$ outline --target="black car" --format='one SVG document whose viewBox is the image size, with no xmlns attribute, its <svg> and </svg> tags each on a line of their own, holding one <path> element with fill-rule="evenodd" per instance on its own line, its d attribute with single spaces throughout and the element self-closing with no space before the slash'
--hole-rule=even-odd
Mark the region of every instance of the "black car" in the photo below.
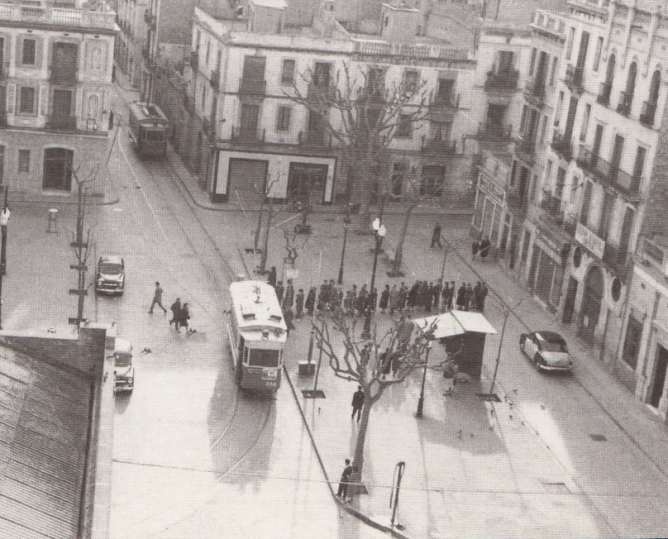
<svg viewBox="0 0 668 539">
<path fill-rule="evenodd" d="M 123 294 L 125 282 L 125 274 L 124 261 L 122 257 L 114 255 L 104 255 L 99 258 L 97 266 L 95 287 L 96 293 L 117 294 Z"/>
</svg>

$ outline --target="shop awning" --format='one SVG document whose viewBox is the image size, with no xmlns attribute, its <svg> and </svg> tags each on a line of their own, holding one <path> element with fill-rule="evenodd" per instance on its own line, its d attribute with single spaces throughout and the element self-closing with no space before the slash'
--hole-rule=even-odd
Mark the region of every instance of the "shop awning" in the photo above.
<svg viewBox="0 0 668 539">
<path fill-rule="evenodd" d="M 484 316 L 482 313 L 474 312 L 453 310 L 439 315 L 418 319 L 412 320 L 420 330 L 425 331 L 433 328 L 433 338 L 438 339 L 459 335 L 469 332 L 473 332 L 491 334 L 497 334 L 496 330 Z"/>
</svg>

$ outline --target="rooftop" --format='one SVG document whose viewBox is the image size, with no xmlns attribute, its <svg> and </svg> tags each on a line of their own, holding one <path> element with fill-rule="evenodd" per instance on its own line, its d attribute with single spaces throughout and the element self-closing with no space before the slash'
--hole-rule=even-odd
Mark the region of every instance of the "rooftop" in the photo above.
<svg viewBox="0 0 668 539">
<path fill-rule="evenodd" d="M 60 27 L 75 27 L 116 30 L 115 13 L 105 3 L 100 3 L 97 9 L 93 10 L 89 8 L 78 7 L 56 7 L 52 4 L 24 5 L 11 3 L 0 3 L 0 20 L 29 23 L 33 25 L 40 24 L 52 25 Z"/>
</svg>

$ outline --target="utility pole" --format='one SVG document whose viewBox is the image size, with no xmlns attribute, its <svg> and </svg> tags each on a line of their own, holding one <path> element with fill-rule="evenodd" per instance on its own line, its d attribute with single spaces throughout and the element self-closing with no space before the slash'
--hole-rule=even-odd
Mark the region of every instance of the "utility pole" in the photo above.
<svg viewBox="0 0 668 539">
<path fill-rule="evenodd" d="M 77 288 L 68 290 L 70 294 L 78 296 L 77 307 L 77 316 L 68 318 L 68 323 L 75 324 L 79 330 L 83 321 L 85 322 L 83 315 L 85 297 L 87 293 L 85 280 L 89 255 L 90 239 L 90 233 L 87 234 L 86 241 L 84 241 L 85 199 L 85 192 L 84 187 L 87 182 L 81 181 L 77 178 L 78 187 L 77 218 L 75 241 L 70 244 L 74 251 L 77 260 L 77 264 L 70 265 L 70 269 L 78 271 L 77 282 Z"/>
<path fill-rule="evenodd" d="M 5 186 L 4 208 L 0 214 L 0 225 L 2 234 L 0 260 L 0 330 L 2 330 L 2 286 L 3 278 L 6 273 L 6 253 L 7 231 L 8 223 L 10 215 L 10 211 L 8 207 L 8 186 Z"/>
</svg>

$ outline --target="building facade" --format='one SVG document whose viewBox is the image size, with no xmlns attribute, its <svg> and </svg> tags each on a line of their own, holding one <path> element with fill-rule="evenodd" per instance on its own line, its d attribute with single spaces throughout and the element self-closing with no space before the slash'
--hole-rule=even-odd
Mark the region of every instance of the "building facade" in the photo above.
<svg viewBox="0 0 668 539">
<path fill-rule="evenodd" d="M 3 184 L 11 183 L 11 189 L 34 193 L 70 193 L 76 189 L 75 174 L 85 177 L 97 165 L 103 162 L 108 146 L 108 118 L 110 109 L 114 38 L 116 32 L 115 13 L 102 4 L 93 9 L 78 1 L 70 3 L 45 3 L 38 6 L 15 4 L 0 4 L 0 51 L 2 55 L 2 82 L 0 89 L 0 171 Z M 100 172 L 89 186 L 93 193 L 103 193 L 104 177 Z"/>
<path fill-rule="evenodd" d="M 143 52 L 146 48 L 148 32 L 147 19 L 150 23 L 149 0 L 116 0 L 117 22 L 120 29 L 116 43 L 115 59 L 118 67 L 126 74 L 129 84 L 136 89 L 140 89 L 144 75 L 143 58 Z"/>
</svg>

